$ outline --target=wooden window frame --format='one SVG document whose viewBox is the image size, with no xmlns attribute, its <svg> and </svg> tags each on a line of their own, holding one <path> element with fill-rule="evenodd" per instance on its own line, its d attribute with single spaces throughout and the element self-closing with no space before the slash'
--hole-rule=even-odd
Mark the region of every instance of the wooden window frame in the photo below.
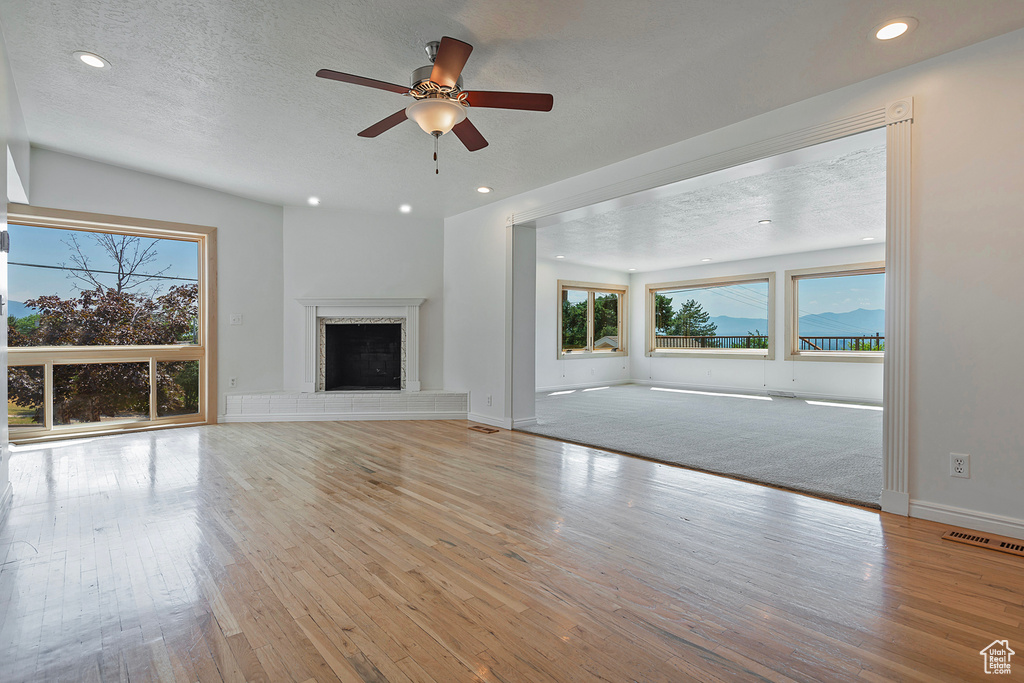
<svg viewBox="0 0 1024 683">
<path fill-rule="evenodd" d="M 862 351 L 803 351 L 799 349 L 799 306 L 798 297 L 799 281 L 805 279 L 816 279 L 871 274 L 885 273 L 885 261 L 869 262 L 791 270 L 785 271 L 786 323 L 786 360 L 798 361 L 880 363 L 884 361 L 884 352 Z"/>
<path fill-rule="evenodd" d="M 217 348 L 216 284 L 217 277 L 216 228 L 196 225 L 45 208 L 9 203 L 7 223 L 11 224 L 194 242 L 198 249 L 198 283 L 199 287 L 197 344 L 181 345 L 94 346 L 88 347 L 8 347 L 8 367 L 44 366 L 44 425 L 39 428 L 20 428 L 9 433 L 11 442 L 16 444 L 70 438 L 76 436 L 151 430 L 176 426 L 217 424 L 216 352 Z M 54 365 L 97 363 L 148 362 L 150 367 L 150 414 L 148 419 L 104 424 L 53 426 L 52 371 Z M 156 384 L 154 380 L 156 363 L 166 361 L 199 361 L 199 410 L 196 414 L 161 417 L 156 416 Z"/>
<path fill-rule="evenodd" d="M 689 357 L 735 359 L 775 360 L 776 336 L 774 332 L 775 324 L 775 271 L 672 282 L 646 284 L 645 356 L 650 357 Z M 654 309 L 655 295 L 662 292 L 706 288 L 710 286 L 724 286 L 754 283 L 766 282 L 768 287 L 767 316 L 768 349 L 666 349 L 656 348 L 656 334 Z"/>
<path fill-rule="evenodd" d="M 556 353 L 558 359 L 569 359 L 619 357 L 628 355 L 628 285 L 603 284 L 565 280 L 558 280 L 556 305 L 557 315 L 556 327 L 557 333 L 557 342 Z M 562 302 L 563 293 L 565 289 L 588 291 L 587 318 L 587 349 L 568 352 L 563 351 Z M 614 293 L 618 295 L 618 314 L 619 342 L 618 351 L 594 351 L 594 293 Z"/>
</svg>

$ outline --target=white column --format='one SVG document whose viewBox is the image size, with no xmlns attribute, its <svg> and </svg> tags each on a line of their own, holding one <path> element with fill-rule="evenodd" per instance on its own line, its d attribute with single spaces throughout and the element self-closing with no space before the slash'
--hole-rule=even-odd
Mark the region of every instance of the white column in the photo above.
<svg viewBox="0 0 1024 683">
<path fill-rule="evenodd" d="M 318 333 L 317 326 L 316 305 L 304 304 L 304 372 L 302 388 L 303 392 L 313 393 L 316 389 Z"/>
<path fill-rule="evenodd" d="M 912 157 L 911 136 L 913 117 L 913 99 L 908 97 L 891 103 L 886 107 L 887 153 L 887 206 L 885 356 L 883 387 L 883 444 L 884 474 L 881 504 L 883 511 L 904 515 L 909 515 L 908 465 L 909 461 L 909 324 L 910 310 L 909 306 Z"/>
<path fill-rule="evenodd" d="M 419 378 L 419 305 L 406 306 L 406 364 L 405 391 L 416 392 L 420 391 L 421 384 Z"/>
</svg>

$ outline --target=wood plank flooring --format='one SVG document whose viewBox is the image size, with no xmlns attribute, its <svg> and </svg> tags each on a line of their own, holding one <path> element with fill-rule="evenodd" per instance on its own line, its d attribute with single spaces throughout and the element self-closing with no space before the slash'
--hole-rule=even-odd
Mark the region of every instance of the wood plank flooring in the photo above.
<svg viewBox="0 0 1024 683">
<path fill-rule="evenodd" d="M 1024 559 L 940 540 L 944 527 L 520 433 L 480 434 L 456 422 L 416 422 L 233 424 L 108 437 L 18 450 L 10 459 L 16 501 L 0 531 L 0 681 L 300 681 L 419 682 L 968 680 L 985 678 L 980 650 L 998 638 L 1024 648 Z M 1024 654 L 1011 677 L 1024 678 Z"/>
</svg>

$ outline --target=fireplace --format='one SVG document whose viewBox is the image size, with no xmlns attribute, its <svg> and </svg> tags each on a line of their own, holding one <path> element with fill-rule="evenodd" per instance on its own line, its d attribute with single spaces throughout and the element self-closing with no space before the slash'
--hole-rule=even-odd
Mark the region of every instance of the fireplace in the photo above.
<svg viewBox="0 0 1024 683">
<path fill-rule="evenodd" d="M 321 391 L 349 391 L 390 389 L 399 390 L 404 388 L 405 348 L 405 318 L 320 318 L 320 369 L 317 388 Z"/>
<path fill-rule="evenodd" d="M 324 391 L 343 391 L 389 389 L 400 390 L 402 377 L 402 323 L 385 323 L 375 324 L 358 323 L 354 324 L 328 324 L 324 326 L 325 336 Z"/>
<path fill-rule="evenodd" d="M 305 311 L 304 340 L 304 381 L 302 390 L 310 392 L 363 391 L 420 391 L 418 362 L 419 332 L 419 308 L 424 299 L 298 299 Z"/>
</svg>

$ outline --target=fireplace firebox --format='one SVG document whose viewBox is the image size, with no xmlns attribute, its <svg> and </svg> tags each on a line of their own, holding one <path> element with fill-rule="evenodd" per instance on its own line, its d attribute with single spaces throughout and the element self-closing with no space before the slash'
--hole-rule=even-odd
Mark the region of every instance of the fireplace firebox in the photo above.
<svg viewBox="0 0 1024 683">
<path fill-rule="evenodd" d="M 324 330 L 324 391 L 400 390 L 402 379 L 402 323 L 361 324 L 327 324 Z"/>
</svg>

